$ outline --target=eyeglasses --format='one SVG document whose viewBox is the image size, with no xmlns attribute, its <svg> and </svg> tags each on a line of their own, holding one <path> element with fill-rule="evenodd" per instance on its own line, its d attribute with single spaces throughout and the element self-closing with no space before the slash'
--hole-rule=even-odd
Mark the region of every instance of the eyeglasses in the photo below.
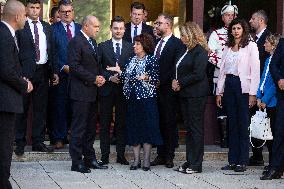
<svg viewBox="0 0 284 189">
<path fill-rule="evenodd" d="M 73 10 L 72 8 L 72 10 L 62 11 L 60 10 L 61 13 L 65 15 L 69 14 L 74 11 Z"/>
<path fill-rule="evenodd" d="M 169 24 L 166 22 L 154 22 L 154 25 L 161 26 L 159 25 L 165 24 Z"/>
</svg>

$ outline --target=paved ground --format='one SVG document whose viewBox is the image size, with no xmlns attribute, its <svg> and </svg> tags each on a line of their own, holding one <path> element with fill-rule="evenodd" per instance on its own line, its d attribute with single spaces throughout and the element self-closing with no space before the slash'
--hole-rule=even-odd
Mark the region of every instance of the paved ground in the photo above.
<svg viewBox="0 0 284 189">
<path fill-rule="evenodd" d="M 128 166 L 124 166 L 115 163 L 111 163 L 108 170 L 93 170 L 88 175 L 70 171 L 71 161 L 45 161 L 23 162 L 13 162 L 11 180 L 14 189 L 96 189 L 100 188 L 107 189 L 187 189 L 208 189 L 214 188 L 231 189 L 237 189 L 241 188 L 254 189 L 284 189 L 284 179 L 268 181 L 260 181 L 259 178 L 261 174 L 261 168 L 250 167 L 248 171 L 243 174 L 236 174 L 230 171 L 221 171 L 220 167 L 227 163 L 224 161 L 213 161 L 209 160 L 204 162 L 203 173 L 199 174 L 189 175 L 182 174 L 166 168 L 162 166 L 152 167 L 151 171 L 145 172 L 141 170 L 134 171 L 130 171 Z M 181 163 L 176 162 L 176 166 Z"/>
</svg>

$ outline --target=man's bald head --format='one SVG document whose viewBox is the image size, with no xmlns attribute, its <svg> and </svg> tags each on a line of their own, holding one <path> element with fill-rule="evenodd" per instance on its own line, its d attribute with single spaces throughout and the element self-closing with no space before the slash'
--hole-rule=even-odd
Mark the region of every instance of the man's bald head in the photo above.
<svg viewBox="0 0 284 189">
<path fill-rule="evenodd" d="M 82 28 L 83 32 L 89 36 L 90 37 L 95 38 L 97 33 L 99 32 L 100 27 L 100 23 L 97 17 L 96 17 L 92 15 L 89 15 L 85 17 L 84 18 L 82 22 Z"/>
<path fill-rule="evenodd" d="M 26 18 L 25 10 L 25 6 L 20 1 L 14 0 L 9 0 L 6 4 L 3 10 L 3 20 L 10 24 L 15 30 L 23 28 Z"/>
</svg>

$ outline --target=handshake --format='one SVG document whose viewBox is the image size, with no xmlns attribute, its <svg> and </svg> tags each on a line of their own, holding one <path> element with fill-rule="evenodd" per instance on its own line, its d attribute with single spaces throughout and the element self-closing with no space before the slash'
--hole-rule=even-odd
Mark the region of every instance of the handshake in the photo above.
<svg viewBox="0 0 284 189">
<path fill-rule="evenodd" d="M 100 87 L 105 83 L 105 78 L 102 76 L 101 77 L 100 75 L 96 76 L 95 86 L 96 84 L 99 88 Z"/>
</svg>

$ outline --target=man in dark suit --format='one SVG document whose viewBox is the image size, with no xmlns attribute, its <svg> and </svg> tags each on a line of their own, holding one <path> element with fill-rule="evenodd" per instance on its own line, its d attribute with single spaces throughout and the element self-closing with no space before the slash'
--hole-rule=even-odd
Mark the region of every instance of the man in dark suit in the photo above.
<svg viewBox="0 0 284 189">
<path fill-rule="evenodd" d="M 51 29 L 48 23 L 40 20 L 39 19 L 41 8 L 41 4 L 40 0 L 28 0 L 26 8 L 27 16 L 27 20 L 25 24 L 24 29 L 17 31 L 18 42 L 20 51 L 19 52 L 19 56 L 23 71 L 23 76 L 30 80 L 33 83 L 34 89 L 32 93 L 24 95 L 23 102 L 24 100 L 24 113 L 17 114 L 16 119 L 16 147 L 15 151 L 16 155 L 20 156 L 24 154 L 24 148 L 26 144 L 26 136 L 28 112 L 30 104 L 32 103 L 32 143 L 32 151 L 50 152 L 54 149 L 48 148 L 44 143 L 46 114 L 48 97 L 49 79 L 54 85 L 58 84 L 57 66 L 53 65 L 52 52 L 52 36 Z"/>
<path fill-rule="evenodd" d="M 277 96 L 276 115 L 275 126 L 274 124 L 275 133 L 272 149 L 272 161 L 269 167 L 268 171 L 265 171 L 263 176 L 259 179 L 264 180 L 279 179 L 283 175 L 284 169 L 284 121 L 283 123 L 284 117 L 284 39 L 280 39 L 278 46 L 275 51 L 271 60 L 270 67 L 270 72 L 272 76 L 277 87 Z"/>
<path fill-rule="evenodd" d="M 125 26 L 125 33 L 123 37 L 123 39 L 131 43 L 133 42 L 133 38 L 136 36 L 141 34 L 142 33 L 147 33 L 153 36 L 154 39 L 153 30 L 154 29 L 150 26 L 144 23 L 143 24 L 144 13 L 145 7 L 143 3 L 139 2 L 133 2 L 131 5 L 130 18 L 131 16 L 131 22 L 127 23 Z"/>
<path fill-rule="evenodd" d="M 97 161 L 95 151 L 93 147 L 96 134 L 96 107 L 97 87 L 101 87 L 105 81 L 104 77 L 99 75 L 99 65 L 97 55 L 97 46 L 94 38 L 95 38 L 100 26 L 99 20 L 93 16 L 88 16 L 83 19 L 81 32 L 71 40 L 68 46 L 68 62 L 70 67 L 69 88 L 69 93 L 71 101 L 72 112 L 71 131 L 72 129 L 69 150 L 72 160 L 72 165 L 71 170 L 83 173 L 90 173 L 90 168 L 97 169 L 106 169 L 108 166 L 99 165 Z M 84 156 L 84 161 L 82 160 L 82 156 Z"/>
<path fill-rule="evenodd" d="M 266 12 L 263 10 L 257 10 L 252 16 L 249 22 L 251 26 L 255 32 L 255 40 L 257 44 L 259 52 L 260 66 L 260 75 L 262 74 L 264 67 L 266 59 L 269 57 L 269 53 L 265 51 L 264 43 L 265 43 L 266 38 L 270 33 L 270 32 L 267 28 L 268 17 L 267 16 Z M 252 141 L 255 147 L 252 147 L 252 150 L 253 154 L 250 158 L 249 163 L 250 166 L 263 166 L 264 164 L 263 156 L 262 154 L 263 148 L 255 148 L 262 145 L 264 141 L 258 139 L 252 138 Z M 255 105 L 256 106 L 251 109 L 251 114 L 254 114 L 258 107 Z"/>
<path fill-rule="evenodd" d="M 170 15 L 164 14 L 160 14 L 157 19 L 155 23 L 157 24 L 156 31 L 157 29 L 157 34 L 161 36 L 161 39 L 157 45 L 154 54 L 158 60 L 160 68 L 160 83 L 158 87 L 158 101 L 160 120 L 160 129 L 164 144 L 163 146 L 158 146 L 157 151 L 158 155 L 155 160 L 151 164 L 152 166 L 157 165 L 164 165 L 168 168 L 172 168 L 174 166 L 173 162 L 175 149 L 176 139 L 176 112 L 177 98 L 174 92 L 171 87 L 171 83 L 174 76 L 175 68 L 175 64 L 177 60 L 185 50 L 185 47 L 181 40 L 175 37 L 172 33 L 173 19 Z"/>
<path fill-rule="evenodd" d="M 23 104 L 22 93 L 31 92 L 33 88 L 31 82 L 21 77 L 21 68 L 18 55 L 18 46 L 15 34 L 15 30 L 22 29 L 25 23 L 25 8 L 23 4 L 17 1 L 8 1 L 3 10 L 3 20 L 0 24 L 0 97 L 0 167 L 0 189 L 13 189 L 9 181 L 10 173 L 10 169 L 12 157 L 14 136 L 15 118 L 16 113 L 23 113 Z"/>
<path fill-rule="evenodd" d="M 53 131 L 52 137 L 54 140 L 56 149 L 64 148 L 64 141 L 67 136 L 67 130 L 70 126 L 71 118 L 71 112 L 70 103 L 67 96 L 68 78 L 69 72 L 69 68 L 67 60 L 67 47 L 70 40 L 76 35 L 80 33 L 81 26 L 73 21 L 74 19 L 74 12 L 72 2 L 68 0 L 63 0 L 59 2 L 59 13 L 61 21 L 56 23 L 52 25 L 53 38 L 54 42 L 54 60 L 59 69 L 59 75 L 60 83 L 52 88 L 51 94 L 51 98 L 53 103 L 50 105 L 52 110 L 52 117 L 50 121 L 52 125 Z"/>
<path fill-rule="evenodd" d="M 117 163 L 120 163 L 124 165 L 128 165 L 130 163 L 124 157 L 126 141 L 125 140 L 126 136 L 125 129 L 125 115 L 126 105 L 125 99 L 123 95 L 122 85 L 119 78 L 118 74 L 106 70 L 107 67 L 111 67 L 116 66 L 116 62 L 120 67 L 124 67 L 124 65 L 131 56 L 132 56 L 133 52 L 132 44 L 122 39 L 125 31 L 125 23 L 123 18 L 119 16 L 115 16 L 111 22 L 110 30 L 112 34 L 112 39 L 106 41 L 99 44 L 98 48 L 98 52 L 99 62 L 102 68 L 103 75 L 106 79 L 106 83 L 99 89 L 100 125 L 100 146 L 101 150 L 102 158 L 101 157 L 102 164 L 109 164 L 110 144 L 110 126 L 112 118 L 113 107 L 115 107 L 115 119 L 116 139 Z"/>
</svg>

